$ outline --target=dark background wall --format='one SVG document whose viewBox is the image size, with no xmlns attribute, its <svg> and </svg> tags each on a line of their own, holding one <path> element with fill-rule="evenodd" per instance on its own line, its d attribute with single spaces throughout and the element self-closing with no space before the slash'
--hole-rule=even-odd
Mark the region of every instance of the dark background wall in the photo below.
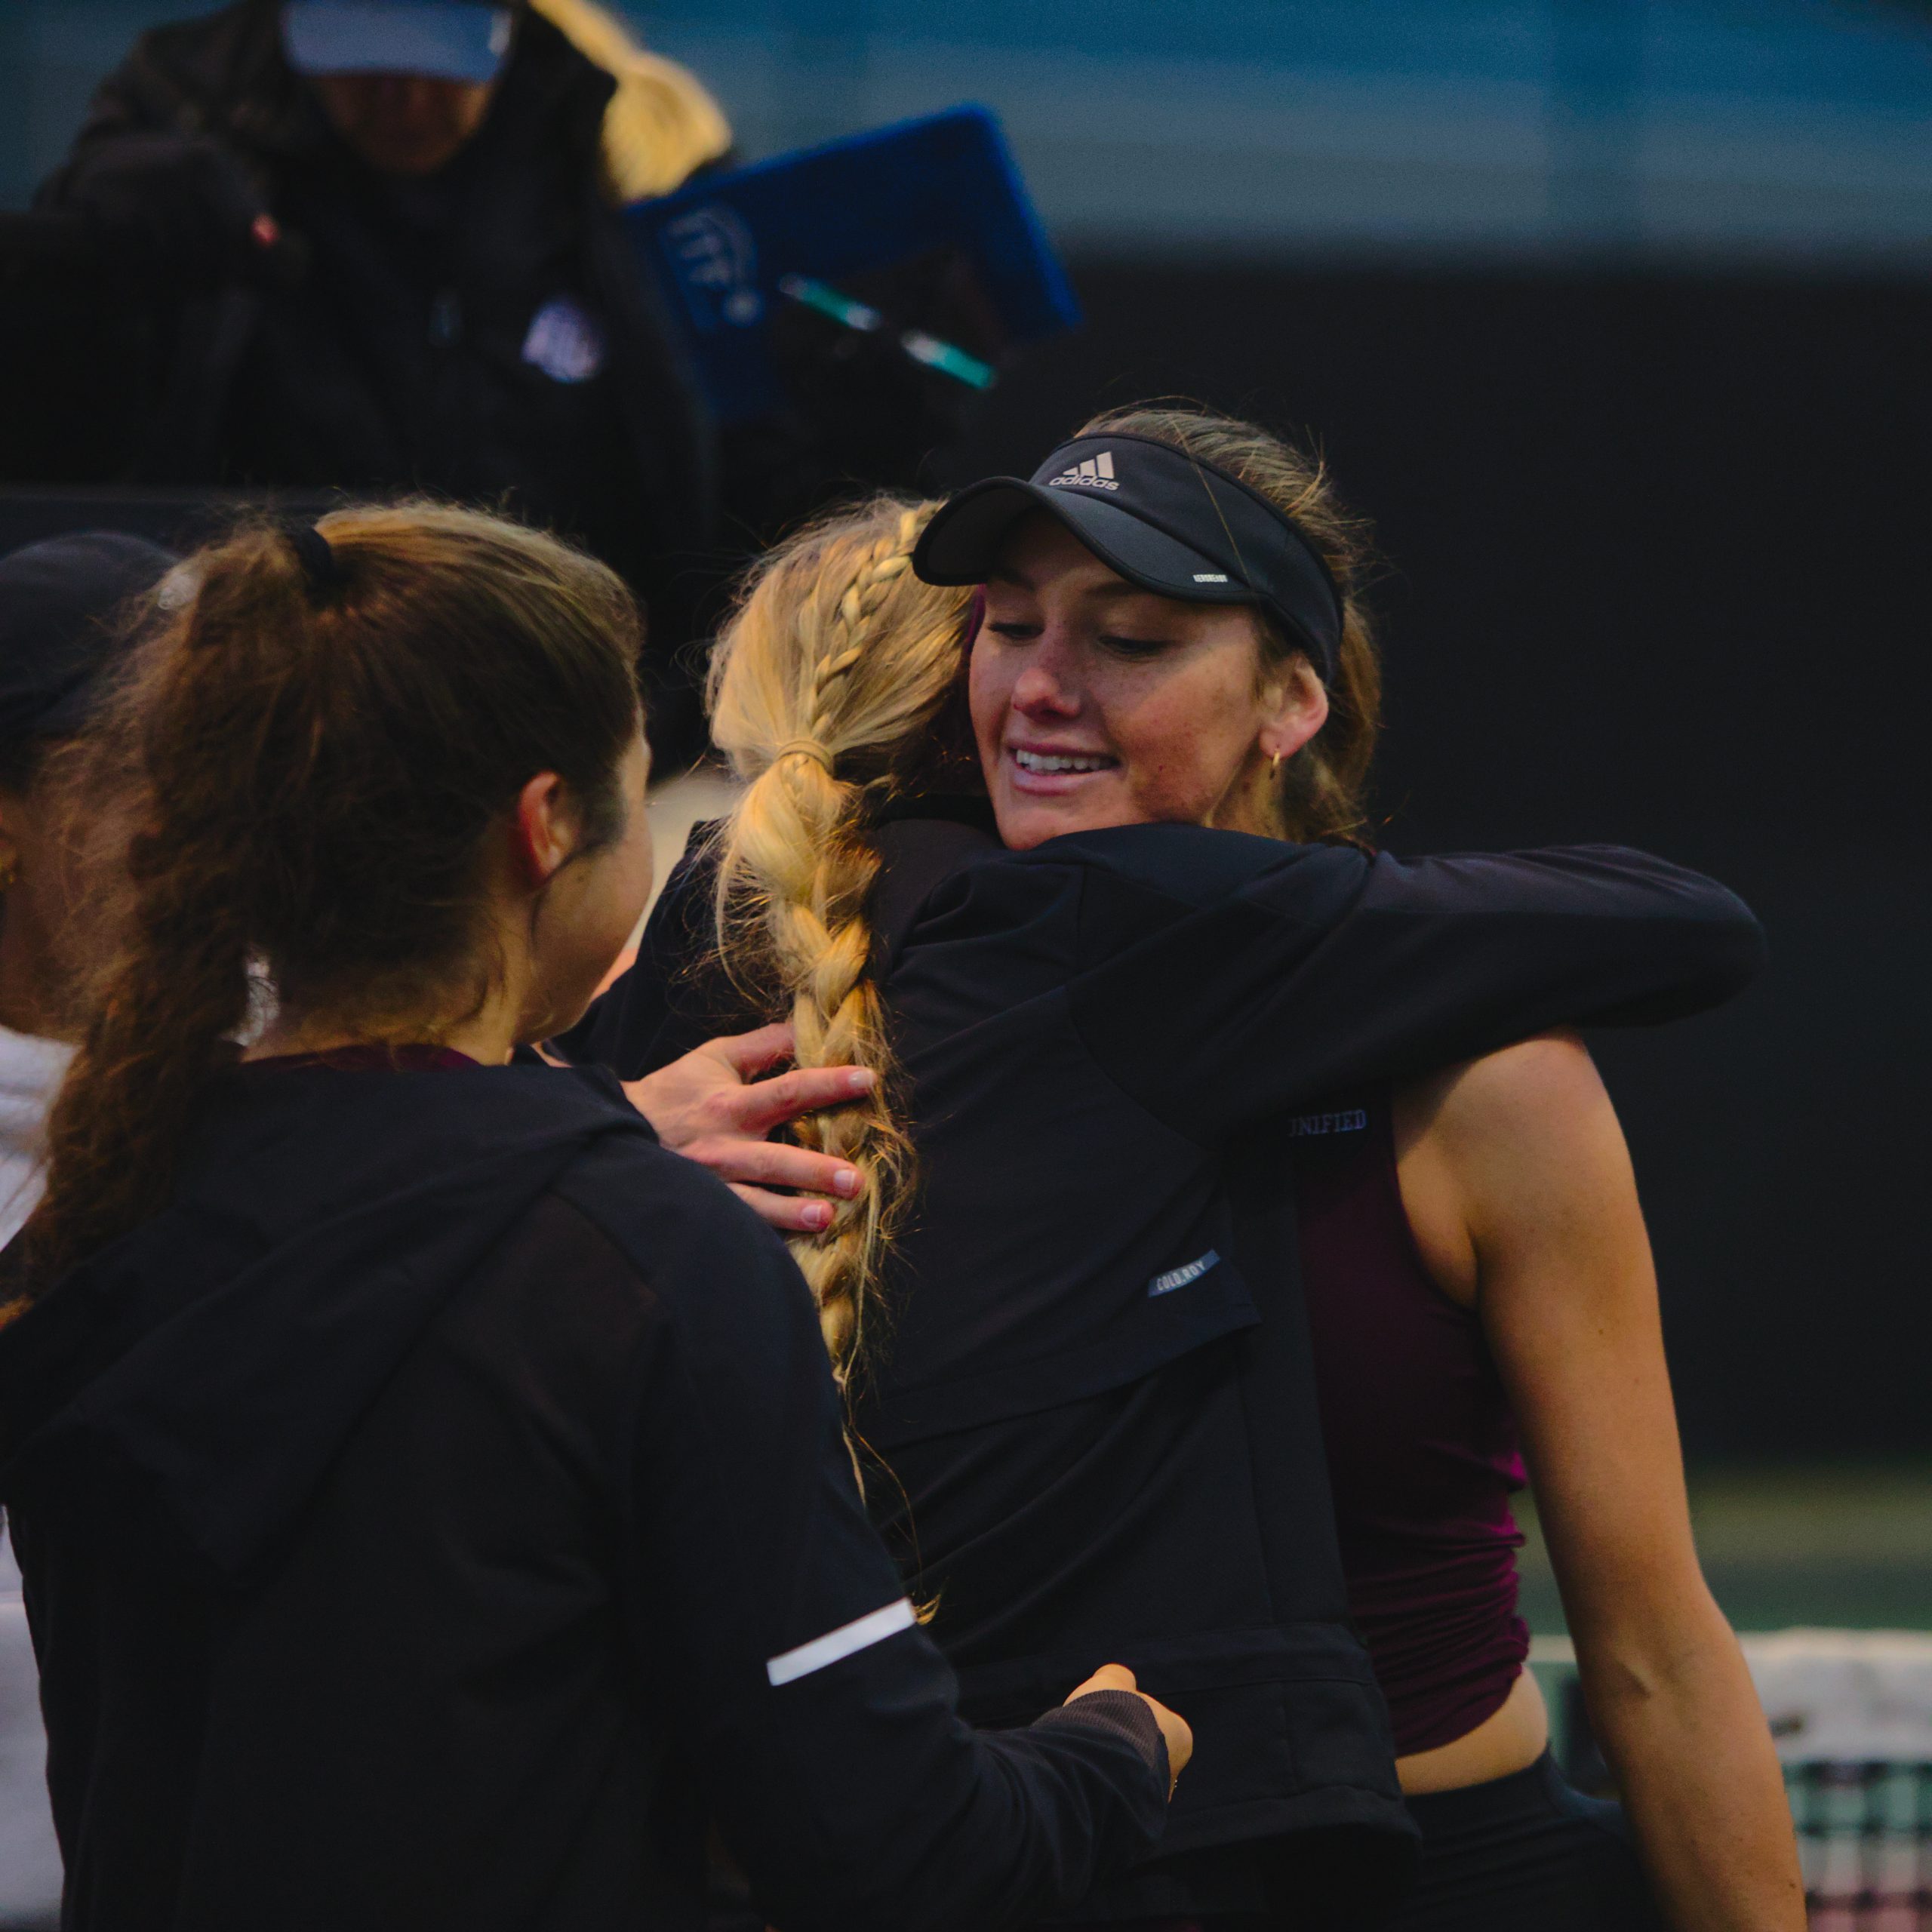
<svg viewBox="0 0 1932 1932">
<path fill-rule="evenodd" d="M 1346 497 L 1375 519 L 1389 572 L 1377 590 L 1390 675 L 1389 726 L 1377 793 L 1385 842 L 1398 851 L 1580 839 L 1632 841 L 1715 873 L 1748 897 L 1770 930 L 1771 973 L 1731 1010 L 1668 1031 L 1595 1041 L 1631 1135 L 1663 1271 L 1669 1342 L 1689 1447 L 1702 1454 L 1813 1457 L 1932 1450 L 1932 1303 L 1923 1088 L 1932 1065 L 1931 673 L 1924 581 L 1932 520 L 1932 286 L 1921 282 L 1564 272 L 1214 271 L 1089 260 L 1078 275 L 1091 319 L 1082 336 L 1040 352 L 997 393 L 966 463 L 1024 469 L 1091 408 L 1170 391 L 1306 430 L 1324 448 Z"/>
</svg>

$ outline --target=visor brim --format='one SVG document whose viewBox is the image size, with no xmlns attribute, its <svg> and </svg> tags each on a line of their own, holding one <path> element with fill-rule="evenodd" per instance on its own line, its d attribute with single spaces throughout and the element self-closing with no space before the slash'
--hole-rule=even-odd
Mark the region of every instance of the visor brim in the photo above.
<svg viewBox="0 0 1932 1932">
<path fill-rule="evenodd" d="M 1041 510 L 1061 524 L 1088 550 L 1125 580 L 1156 594 L 1192 603 L 1251 604 L 1259 601 L 1254 592 L 1229 574 L 1223 565 L 1097 494 L 1078 487 L 1038 485 L 1016 478 L 992 478 L 969 487 L 952 498 L 931 519 L 915 549 L 912 567 L 921 580 L 937 585 L 961 586 L 983 583 L 994 574 L 1012 528 L 1030 511 Z"/>
</svg>

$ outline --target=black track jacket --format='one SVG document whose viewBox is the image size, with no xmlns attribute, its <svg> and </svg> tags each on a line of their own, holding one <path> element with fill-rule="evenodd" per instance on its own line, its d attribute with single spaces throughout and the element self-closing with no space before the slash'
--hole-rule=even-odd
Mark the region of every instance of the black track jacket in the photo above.
<svg viewBox="0 0 1932 1932">
<path fill-rule="evenodd" d="M 884 825 L 873 930 L 918 1158 L 920 1194 L 898 1252 L 859 1428 L 889 1468 L 867 1487 L 916 1589 L 937 1601 L 934 1631 L 961 1672 L 965 1708 L 985 1721 L 1020 1721 L 1063 1697 L 1097 1643 L 1189 1718 L 1197 1739 L 1155 1864 L 1085 1909 L 1092 1918 L 1301 1909 L 1327 1884 L 1362 1905 L 1401 1884 L 1409 1843 L 1385 1711 L 1347 1612 L 1314 1402 L 1287 1175 L 1293 1111 L 1357 1078 L 1410 1078 L 1564 1023 L 1664 1019 L 1727 998 L 1758 968 L 1762 935 L 1745 906 L 1707 878 L 1611 847 L 1411 861 L 1170 824 L 1113 828 L 1007 853 L 968 810 Z M 711 950 L 708 869 L 688 860 L 654 915 L 638 963 L 565 1044 L 632 1077 L 749 1014 L 731 1011 L 701 964 Z"/>
<path fill-rule="evenodd" d="M 393 1072 L 295 1066 L 235 1071 L 184 1159 L 175 1204 L 80 1269 L 0 1335 L 0 1491 L 12 1518 L 44 1678 L 53 1799 L 69 1874 L 64 1925 L 92 1932 L 625 1932 L 699 1924 L 703 1829 L 712 1817 L 789 1932 L 979 1931 L 1075 1898 L 1157 1836 L 1166 1789 L 1165 1751 L 1143 1703 L 1112 1693 L 1002 1737 L 975 1734 L 955 1716 L 952 1673 L 903 1608 L 903 1586 L 859 1503 L 810 1298 L 778 1241 L 707 1174 L 659 1149 L 608 1081 L 540 1067 Z"/>
</svg>

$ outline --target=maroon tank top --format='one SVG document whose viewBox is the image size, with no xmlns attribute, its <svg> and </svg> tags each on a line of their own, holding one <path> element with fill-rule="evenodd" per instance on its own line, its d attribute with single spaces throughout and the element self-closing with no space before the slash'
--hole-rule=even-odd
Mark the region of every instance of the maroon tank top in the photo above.
<svg viewBox="0 0 1932 1932">
<path fill-rule="evenodd" d="M 1295 1179 L 1306 1299 L 1341 1552 L 1351 1605 L 1390 1709 L 1398 1752 L 1403 1755 L 1453 1742 L 1501 1707 L 1527 1654 L 1527 1631 L 1516 1613 L 1518 1531 L 1509 1500 L 1525 1481 L 1515 1423 L 1476 1314 L 1456 1304 L 1434 1281 L 1421 1260 L 1399 1193 L 1389 1093 L 1384 1088 L 1336 1100 L 1295 1121 Z"/>
</svg>

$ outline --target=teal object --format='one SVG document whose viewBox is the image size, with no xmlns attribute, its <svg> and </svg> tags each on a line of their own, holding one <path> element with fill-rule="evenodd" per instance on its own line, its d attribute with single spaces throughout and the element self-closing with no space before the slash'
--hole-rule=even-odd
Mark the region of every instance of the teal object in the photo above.
<svg viewBox="0 0 1932 1932">
<path fill-rule="evenodd" d="M 887 319 L 881 310 L 844 294 L 825 283 L 808 278 L 789 275 L 779 278 L 779 294 L 858 332 L 875 333 L 887 327 Z M 998 374 L 992 365 L 921 329 L 906 329 L 899 333 L 900 346 L 910 358 L 981 391 L 992 387 Z"/>
</svg>

